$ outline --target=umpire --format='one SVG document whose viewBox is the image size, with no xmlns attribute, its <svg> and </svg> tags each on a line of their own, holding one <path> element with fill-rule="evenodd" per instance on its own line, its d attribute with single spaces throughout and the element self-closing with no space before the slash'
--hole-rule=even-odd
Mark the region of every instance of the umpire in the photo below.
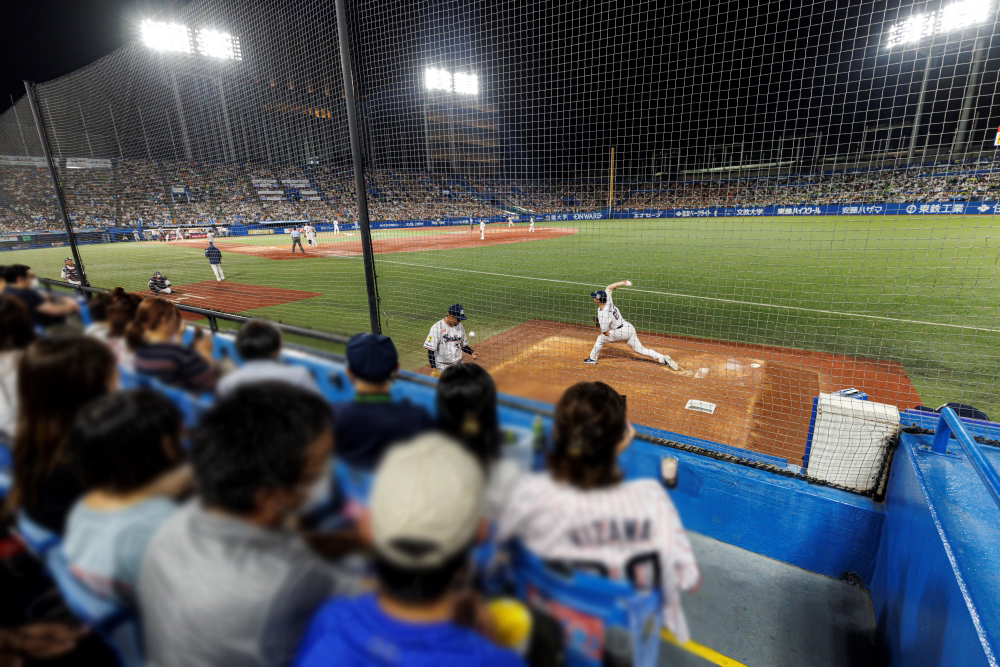
<svg viewBox="0 0 1000 667">
<path fill-rule="evenodd" d="M 292 253 L 295 253 L 296 244 L 300 250 L 305 254 L 304 248 L 301 242 L 301 232 L 299 228 L 294 228 L 291 230 L 292 246 Z"/>
<path fill-rule="evenodd" d="M 222 256 L 221 251 L 216 247 L 215 247 L 213 242 L 209 242 L 208 246 L 205 251 L 205 256 L 209 261 L 217 282 L 226 280 L 221 266 Z"/>
</svg>

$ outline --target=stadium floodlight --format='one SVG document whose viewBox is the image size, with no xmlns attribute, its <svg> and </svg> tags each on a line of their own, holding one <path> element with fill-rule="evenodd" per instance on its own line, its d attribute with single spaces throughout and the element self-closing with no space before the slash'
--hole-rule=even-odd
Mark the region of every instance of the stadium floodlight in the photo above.
<svg viewBox="0 0 1000 667">
<path fill-rule="evenodd" d="M 227 33 L 209 29 L 204 29 L 196 32 L 196 43 L 199 54 L 209 57 L 224 59 L 239 59 L 237 43 L 231 35 Z"/>
<path fill-rule="evenodd" d="M 161 51 L 183 53 L 188 54 L 192 53 L 191 43 L 186 26 L 174 23 L 163 23 L 146 20 L 141 23 L 141 33 L 143 42 L 151 48 Z"/>
<path fill-rule="evenodd" d="M 435 90 L 452 91 L 452 82 L 450 73 L 445 70 L 437 68 L 425 68 L 425 85 L 428 90 Z"/>
<path fill-rule="evenodd" d="M 994 0 L 964 0 L 924 14 L 915 14 L 891 27 L 887 32 L 886 45 L 889 48 L 918 42 L 924 38 L 956 31 L 989 21 Z"/>
<path fill-rule="evenodd" d="M 455 73 L 453 77 L 453 89 L 455 93 L 469 95 L 478 95 L 478 76 L 474 73 Z"/>
</svg>

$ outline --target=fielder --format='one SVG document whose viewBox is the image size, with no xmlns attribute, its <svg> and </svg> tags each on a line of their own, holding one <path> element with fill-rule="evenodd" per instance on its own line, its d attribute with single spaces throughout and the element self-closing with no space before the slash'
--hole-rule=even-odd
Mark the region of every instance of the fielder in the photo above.
<svg viewBox="0 0 1000 667">
<path fill-rule="evenodd" d="M 292 253 L 294 254 L 296 246 L 301 250 L 303 254 L 305 253 L 304 248 L 301 241 L 301 232 L 299 228 L 293 228 L 290 233 L 292 241 Z"/>
<path fill-rule="evenodd" d="M 225 277 L 221 266 L 222 256 L 221 252 L 214 245 L 211 241 L 205 251 L 205 256 L 209 261 L 211 267 L 217 281 L 224 281 Z"/>
<path fill-rule="evenodd" d="M 533 217 L 530 220 L 529 230 L 529 234 L 534 232 L 534 227 L 535 221 Z"/>
<path fill-rule="evenodd" d="M 513 227 L 514 227 L 514 217 L 512 216 L 508 216 L 508 228 Z"/>
<path fill-rule="evenodd" d="M 207 228 L 206 231 L 206 237 L 209 243 L 214 243 L 215 233 L 213 228 Z"/>
<path fill-rule="evenodd" d="M 72 258 L 65 258 L 64 265 L 61 271 L 61 280 L 77 286 L 82 285 L 82 275 L 78 268 L 76 267 Z"/>
<path fill-rule="evenodd" d="M 316 241 L 316 229 L 310 224 L 306 225 L 303 229 L 306 235 L 307 240 L 307 244 L 311 247 L 315 247 L 318 245 Z"/>
<path fill-rule="evenodd" d="M 169 294 L 173 293 L 170 281 L 158 271 L 155 271 L 148 282 L 148 287 L 150 291 L 157 295 L 162 294 Z"/>
<path fill-rule="evenodd" d="M 449 307 L 447 316 L 432 326 L 423 346 L 428 352 L 428 358 L 432 376 L 438 377 L 447 367 L 462 363 L 464 353 L 470 354 L 473 360 L 478 360 L 478 355 L 469 346 L 464 327 L 461 322 L 467 319 L 464 313 L 464 308 L 459 304 L 455 304 Z"/>
<path fill-rule="evenodd" d="M 335 219 L 334 219 L 333 223 L 334 227 L 334 234 L 338 234 L 340 233 L 339 224 L 339 220 Z"/>
<path fill-rule="evenodd" d="M 479 225 L 480 231 L 480 239 L 481 241 L 485 239 L 485 221 L 484 219 L 480 219 Z"/>
<path fill-rule="evenodd" d="M 599 354 L 605 343 L 619 342 L 623 341 L 637 353 L 655 359 L 658 363 L 668 365 L 672 370 L 679 371 L 679 366 L 668 355 L 664 355 L 643 346 L 637 336 L 633 325 L 623 319 L 618 309 L 613 303 L 611 293 L 616 289 L 623 286 L 632 286 L 631 281 L 625 280 L 610 285 L 604 290 L 592 292 L 591 296 L 599 308 L 595 322 L 601 331 L 589 356 L 583 360 L 587 364 L 596 365 Z"/>
</svg>

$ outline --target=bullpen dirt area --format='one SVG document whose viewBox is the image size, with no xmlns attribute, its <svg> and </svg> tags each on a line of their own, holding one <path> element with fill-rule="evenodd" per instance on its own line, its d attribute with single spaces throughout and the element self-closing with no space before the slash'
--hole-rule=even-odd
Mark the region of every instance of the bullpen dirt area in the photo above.
<svg viewBox="0 0 1000 667">
<path fill-rule="evenodd" d="M 920 398 L 900 364 L 851 356 L 639 332 L 639 338 L 646 347 L 671 356 L 680 366 L 679 372 L 635 354 L 623 343 L 605 344 L 597 366 L 584 365 L 598 333 L 595 328 L 546 321 L 532 320 L 472 346 L 502 392 L 555 404 L 566 387 L 580 381 L 604 381 L 626 395 L 631 419 L 636 423 L 777 457 L 801 466 L 814 398 L 819 393 L 854 387 L 869 394 L 870 400 L 894 405 L 902 410 L 920 404 Z M 691 398 L 716 404 L 713 415 L 685 408 Z"/>
<path fill-rule="evenodd" d="M 243 284 L 221 281 L 209 280 L 202 282 L 176 286 L 176 292 L 169 295 L 160 295 L 179 304 L 216 310 L 231 313 L 241 313 L 260 308 L 312 298 L 320 295 L 319 293 Z M 202 319 L 199 315 L 182 311 L 183 319 L 191 321 Z"/>
<path fill-rule="evenodd" d="M 465 226 L 454 226 L 440 229 L 428 228 L 385 230 L 373 231 L 373 252 L 379 254 L 428 251 L 461 248 L 483 247 L 506 244 L 549 240 L 577 233 L 578 229 L 561 227 L 553 228 L 537 226 L 534 232 L 529 232 L 526 225 L 508 228 L 503 222 L 486 226 L 485 240 L 481 241 L 478 225 L 471 231 Z M 291 252 L 291 238 L 285 235 L 241 237 L 252 240 L 256 243 L 245 243 L 228 239 L 219 242 L 218 246 L 223 253 L 231 252 L 278 260 L 342 257 L 356 257 L 362 254 L 361 240 L 357 232 L 346 232 L 336 235 L 325 232 L 320 235 L 319 247 L 306 247 L 306 253 Z M 204 248 L 205 240 L 187 240 L 169 243 L 176 245 Z"/>
</svg>

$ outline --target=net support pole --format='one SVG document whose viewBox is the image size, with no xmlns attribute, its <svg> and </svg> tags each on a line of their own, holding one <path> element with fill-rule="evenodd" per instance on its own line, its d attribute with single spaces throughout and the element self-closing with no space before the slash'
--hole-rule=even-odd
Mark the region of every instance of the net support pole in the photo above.
<svg viewBox="0 0 1000 667">
<path fill-rule="evenodd" d="M 62 189 L 59 182 L 52 157 L 47 134 L 43 119 L 38 106 L 34 83 L 30 81 L 24 81 L 25 87 L 33 117 L 39 136 L 44 156 L 52 183 L 59 211 L 64 223 L 73 258 L 80 274 L 82 286 L 89 286 L 84 266 L 78 250 L 76 238 L 68 215 L 68 211 Z"/>
<path fill-rule="evenodd" d="M 362 245 L 365 277 L 371 329 L 372 333 L 381 333 L 381 328 L 368 210 L 368 206 L 361 145 L 353 85 L 353 79 L 345 0 L 335 1 L 346 107 L 352 159 L 356 185 L 357 199 L 357 213 Z"/>
<path fill-rule="evenodd" d="M 608 214 L 610 219 L 611 212 L 613 205 L 614 177 L 614 163 L 615 151 L 614 147 L 611 147 L 609 177 L 609 191 Z"/>
</svg>

